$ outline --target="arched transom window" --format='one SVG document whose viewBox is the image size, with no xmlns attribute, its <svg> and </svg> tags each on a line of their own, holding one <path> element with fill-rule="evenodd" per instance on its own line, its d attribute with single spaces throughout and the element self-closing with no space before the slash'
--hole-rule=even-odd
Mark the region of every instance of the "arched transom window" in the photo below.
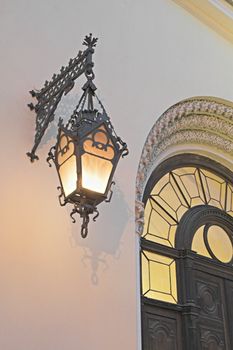
<svg viewBox="0 0 233 350">
<path fill-rule="evenodd" d="M 214 222 L 206 220 L 203 224 L 197 225 L 196 231 L 192 233 L 192 240 L 188 248 L 177 236 L 179 225 L 185 217 L 192 215 L 192 208 L 197 208 L 199 212 L 207 208 L 214 208 L 228 217 L 233 217 L 233 188 L 231 174 L 222 166 L 203 157 L 192 155 L 183 155 L 172 158 L 160 165 L 152 175 L 147 185 L 144 196 L 145 208 L 144 229 L 142 237 L 141 263 L 142 275 L 142 295 L 147 298 L 173 303 L 179 303 L 179 295 L 177 285 L 177 248 L 189 249 L 204 257 L 223 263 L 232 265 L 233 254 L 231 225 L 225 225 L 219 220 Z M 183 231 L 189 236 L 191 228 L 187 225 Z"/>
</svg>

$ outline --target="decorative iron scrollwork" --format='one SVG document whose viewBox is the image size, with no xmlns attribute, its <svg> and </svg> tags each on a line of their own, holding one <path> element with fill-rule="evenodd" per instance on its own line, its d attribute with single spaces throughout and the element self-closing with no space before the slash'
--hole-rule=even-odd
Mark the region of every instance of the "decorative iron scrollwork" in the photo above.
<svg viewBox="0 0 233 350">
<path fill-rule="evenodd" d="M 94 52 L 94 47 L 96 46 L 97 38 L 92 37 L 92 33 L 91 35 L 85 37 L 83 44 L 88 48 L 84 51 L 79 51 L 78 55 L 75 58 L 71 59 L 66 67 L 61 67 L 60 74 L 54 74 L 50 82 L 46 81 L 43 88 L 39 91 L 35 90 L 30 91 L 31 96 L 37 99 L 37 104 L 33 106 L 33 103 L 28 104 L 28 107 L 36 112 L 36 124 L 34 145 L 31 152 L 26 153 L 32 162 L 39 159 L 35 153 L 47 128 L 54 118 L 54 114 L 62 96 L 68 94 L 74 86 L 74 81 L 86 71 L 90 74 L 93 66 L 92 55 Z"/>
<path fill-rule="evenodd" d="M 89 215 L 95 213 L 97 214 L 93 217 L 93 221 L 96 221 L 96 219 L 99 215 L 99 212 L 95 206 L 83 204 L 75 204 L 70 214 L 70 216 L 74 224 L 76 221 L 74 217 L 75 214 L 79 214 L 82 219 L 81 232 L 81 234 L 82 238 L 86 238 L 86 237 L 88 233 L 88 225 L 90 220 Z"/>
<path fill-rule="evenodd" d="M 110 193 L 109 198 L 108 198 L 104 201 L 107 203 L 111 202 L 112 197 L 113 193 L 112 186 L 116 184 L 115 183 L 113 180 L 112 183 L 111 182 L 109 193 Z"/>
</svg>

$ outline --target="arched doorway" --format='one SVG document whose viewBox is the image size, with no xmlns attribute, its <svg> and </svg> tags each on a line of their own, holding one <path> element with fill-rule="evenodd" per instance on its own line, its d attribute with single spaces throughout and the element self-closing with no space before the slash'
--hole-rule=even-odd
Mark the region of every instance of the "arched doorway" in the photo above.
<svg viewBox="0 0 233 350">
<path fill-rule="evenodd" d="M 136 192 L 142 194 L 137 197 L 137 227 L 141 235 L 141 299 L 142 337 L 143 349 L 161 350 L 166 349 L 170 350 L 177 349 L 193 350 L 204 349 L 233 349 L 233 334 L 231 325 L 233 320 L 233 307 L 229 307 L 233 294 L 233 270 L 232 266 L 233 202 L 233 176 L 229 168 L 217 161 L 202 155 L 197 150 L 193 153 L 184 152 L 175 156 L 171 156 L 157 165 L 154 170 L 150 159 L 143 179 L 144 187 L 139 185 Z M 211 130 L 208 141 L 214 150 L 211 136 Z M 170 136 L 170 140 L 175 139 L 174 131 Z M 159 158 L 158 152 L 153 162 Z M 212 121 L 217 117 L 212 114 Z M 144 226 L 142 231 L 142 221 L 144 219 Z M 195 115 L 192 116 L 195 125 Z M 191 143 L 191 137 L 186 143 Z M 145 214 L 143 208 L 143 202 L 145 206 Z M 167 124 L 168 129 L 173 127 Z M 225 124 L 229 121 L 226 117 Z M 193 131 L 190 126 L 191 135 Z"/>
</svg>

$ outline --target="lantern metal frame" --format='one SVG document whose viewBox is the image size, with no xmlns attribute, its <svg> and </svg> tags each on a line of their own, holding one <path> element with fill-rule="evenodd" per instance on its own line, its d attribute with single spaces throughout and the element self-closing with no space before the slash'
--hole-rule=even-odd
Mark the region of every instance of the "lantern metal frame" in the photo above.
<svg viewBox="0 0 233 350">
<path fill-rule="evenodd" d="M 87 236 L 88 231 L 89 215 L 94 214 L 93 220 L 95 221 L 99 213 L 97 209 L 97 205 L 104 201 L 109 203 L 113 193 L 111 188 L 114 183 L 112 180 L 117 164 L 120 158 L 126 156 L 128 152 L 127 144 L 117 135 L 102 103 L 99 99 L 95 92 L 97 88 L 93 82 L 95 76 L 93 70 L 94 63 L 92 57 L 98 39 L 90 35 L 86 36 L 82 44 L 88 47 L 84 52 L 79 51 L 78 55 L 74 59 L 70 59 L 69 63 L 66 67 L 62 67 L 58 75 L 54 74 L 50 82 L 46 81 L 44 87 L 40 90 L 30 91 L 32 97 L 37 98 L 37 105 L 28 104 L 29 108 L 35 111 L 36 115 L 36 123 L 34 144 L 31 151 L 26 154 L 32 162 L 39 159 L 35 153 L 49 125 L 54 119 L 56 109 L 63 95 L 68 94 L 74 86 L 76 79 L 85 74 L 87 80 L 83 87 L 83 93 L 75 109 L 69 119 L 65 126 L 61 117 L 59 120 L 57 141 L 56 145 L 51 147 L 47 160 L 50 167 L 52 160 L 56 167 L 61 185 L 57 188 L 60 190 L 59 200 L 61 207 L 69 203 L 74 206 L 70 216 L 75 223 L 74 214 L 78 213 L 83 220 L 81 228 L 81 234 L 83 238 Z M 111 173 L 104 193 L 99 193 L 81 187 L 81 159 L 82 153 L 88 153 L 83 150 L 82 145 L 85 140 L 90 140 L 90 132 L 93 135 L 92 144 L 97 149 L 106 151 L 109 146 L 114 148 Z M 61 133 L 70 138 L 74 145 L 74 150 L 72 154 L 76 156 L 77 168 L 77 189 L 73 192 L 66 196 L 62 184 L 61 178 L 59 172 L 59 164 L 57 160 L 57 153 L 67 152 L 69 145 L 64 147 L 64 149 L 59 149 L 59 140 Z M 104 133 L 107 140 L 105 144 L 95 140 L 95 135 L 100 132 Z M 99 104 L 100 110 L 95 107 L 95 102 Z M 107 159 L 99 155 L 98 158 Z"/>
</svg>

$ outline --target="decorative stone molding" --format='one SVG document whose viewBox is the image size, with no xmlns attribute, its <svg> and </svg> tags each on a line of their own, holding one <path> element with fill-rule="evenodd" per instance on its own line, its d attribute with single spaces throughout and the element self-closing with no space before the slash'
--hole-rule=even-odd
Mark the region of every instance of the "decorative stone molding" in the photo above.
<svg viewBox="0 0 233 350">
<path fill-rule="evenodd" d="M 144 222 L 144 203 L 138 200 L 137 199 L 135 203 L 135 207 L 136 227 L 136 233 L 140 235 L 142 235 Z"/>
<path fill-rule="evenodd" d="M 143 148 L 139 164 L 136 182 L 136 224 L 138 233 L 142 232 L 143 220 L 143 211 L 137 207 L 142 200 L 144 188 L 153 169 L 153 165 L 159 154 L 172 146 L 184 144 L 190 145 L 197 144 L 208 145 L 233 156 L 233 104 L 229 101 L 207 97 L 198 97 L 186 100 L 178 103 L 169 108 L 157 121 L 152 128 L 148 136 Z"/>
<path fill-rule="evenodd" d="M 176 3 L 182 7 L 186 10 L 191 14 L 196 17 L 211 28 L 228 40 L 232 43 L 233 41 L 233 1 L 231 0 L 172 0 Z"/>
<path fill-rule="evenodd" d="M 232 6 L 233 6 L 233 0 L 224 0 L 227 2 Z"/>
</svg>

